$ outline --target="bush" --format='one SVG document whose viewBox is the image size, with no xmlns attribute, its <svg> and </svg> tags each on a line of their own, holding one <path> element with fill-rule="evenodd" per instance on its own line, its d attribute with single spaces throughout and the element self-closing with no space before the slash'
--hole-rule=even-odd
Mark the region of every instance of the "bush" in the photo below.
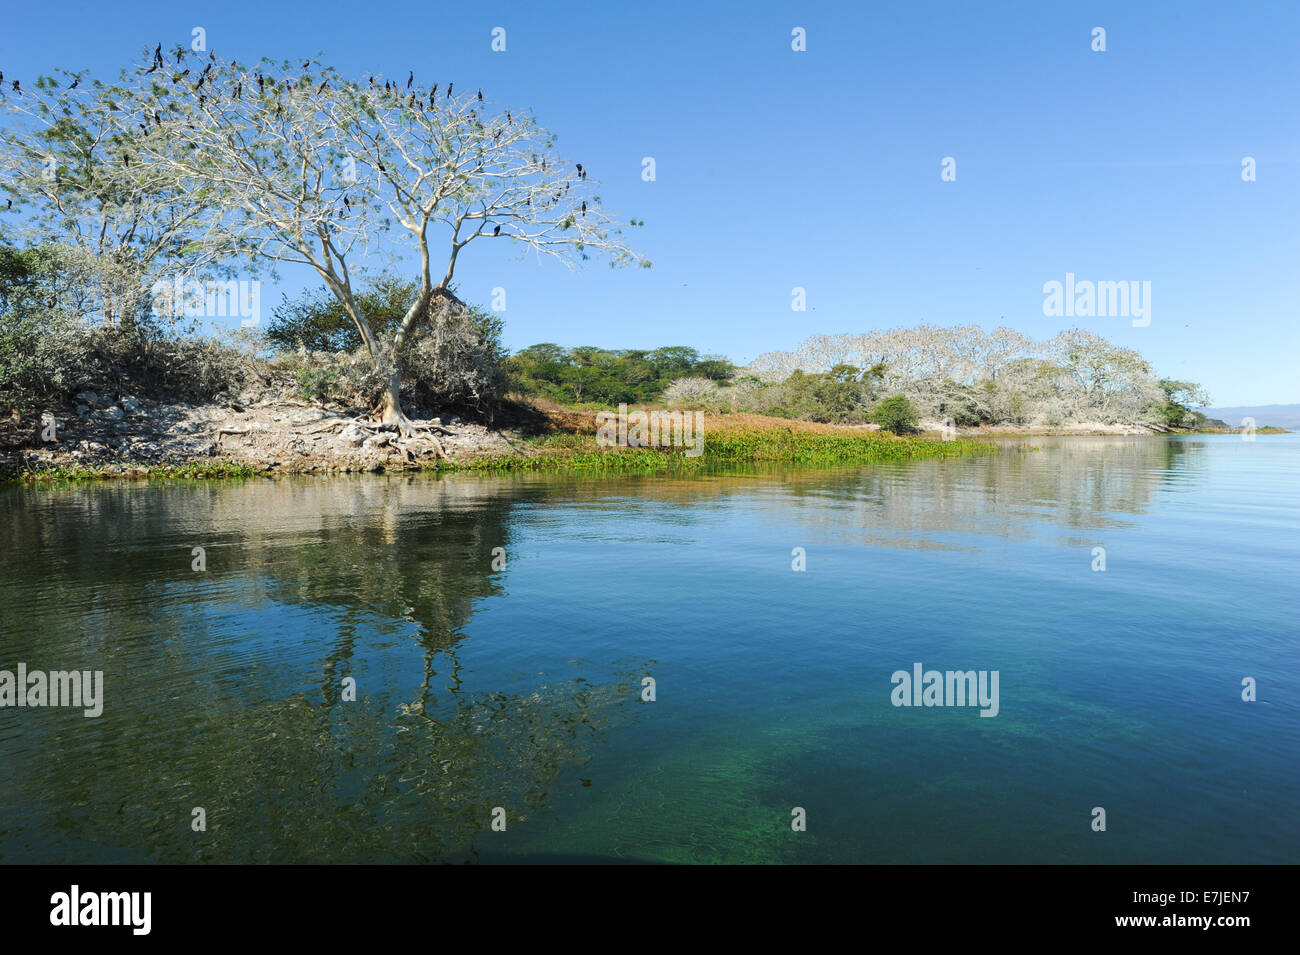
<svg viewBox="0 0 1300 955">
<path fill-rule="evenodd" d="M 905 396 L 897 395 L 882 400 L 871 415 L 871 420 L 885 430 L 895 434 L 913 433 L 917 430 L 917 416 L 910 402 Z"/>
<path fill-rule="evenodd" d="M 724 404 L 718 385 L 708 378 L 687 377 L 674 380 L 664 391 L 662 397 L 664 402 L 670 406 L 690 409 L 717 410 Z"/>
</svg>

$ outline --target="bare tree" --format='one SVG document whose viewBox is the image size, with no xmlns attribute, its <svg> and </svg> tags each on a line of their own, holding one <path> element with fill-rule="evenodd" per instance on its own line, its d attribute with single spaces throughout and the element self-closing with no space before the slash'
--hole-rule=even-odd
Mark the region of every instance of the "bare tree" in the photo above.
<svg viewBox="0 0 1300 955">
<path fill-rule="evenodd" d="M 585 169 L 554 154 L 554 140 L 528 113 L 489 109 L 479 94 L 385 82 L 379 75 L 352 81 L 313 60 L 244 66 L 215 57 L 181 56 L 161 74 L 139 67 L 122 95 L 132 114 L 119 128 L 140 127 L 134 142 L 136 183 L 148 192 L 187 194 L 201 222 L 200 243 L 229 255 L 310 266 L 321 277 L 354 322 L 366 350 L 387 383 L 376 413 L 382 423 L 409 434 L 413 427 L 401 409 L 399 360 L 422 325 L 462 306 L 450 289 L 462 251 L 478 239 L 512 242 L 539 259 L 552 258 L 572 267 L 596 255 L 615 265 L 648 264 L 629 249 Z M 419 270 L 419 293 L 389 340 L 380 341 L 357 303 L 354 282 L 374 253 L 390 258 L 413 257 Z"/>
</svg>

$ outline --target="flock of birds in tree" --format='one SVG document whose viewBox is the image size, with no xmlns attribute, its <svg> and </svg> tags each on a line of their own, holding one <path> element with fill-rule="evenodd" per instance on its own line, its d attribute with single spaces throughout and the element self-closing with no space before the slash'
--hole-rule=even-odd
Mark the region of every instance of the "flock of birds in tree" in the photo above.
<svg viewBox="0 0 1300 955">
<path fill-rule="evenodd" d="M 209 92 L 215 101 L 220 98 L 211 74 L 216 63 L 215 52 L 209 52 L 208 61 L 191 88 L 197 99 L 200 109 L 206 109 Z M 404 91 L 390 80 L 384 80 L 383 89 L 386 95 L 406 96 L 408 108 L 415 109 L 422 98 L 414 88 L 414 71 L 410 69 Z M 283 78 L 278 87 L 275 78 L 258 73 L 254 74 L 259 96 L 265 96 L 268 87 L 276 93 L 276 119 L 283 118 L 283 106 L 279 101 L 279 90 L 290 84 L 289 78 Z M 151 75 L 167 68 L 160 42 L 154 49 L 150 68 L 143 71 L 144 75 Z M 156 110 L 137 124 L 143 134 L 148 134 L 150 118 L 161 129 L 164 124 L 160 112 Z M 430 89 L 423 107 L 426 111 L 434 108 L 439 85 L 435 82 Z M 174 87 L 192 75 L 188 66 L 178 72 L 172 71 L 171 82 Z M 185 66 L 186 49 L 178 46 L 173 52 L 177 68 Z M 241 77 L 230 94 L 234 100 L 243 100 L 243 81 Z M 12 79 L 10 92 L 22 97 L 23 93 L 19 79 Z M 587 171 L 581 163 L 576 163 L 576 173 L 579 180 L 587 179 Z M 563 191 L 557 191 L 551 199 L 557 203 L 569 190 L 569 183 L 565 182 Z M 328 88 L 329 80 L 328 76 L 315 88 L 316 95 L 320 95 Z M 452 98 L 454 83 L 448 82 L 444 98 Z M 130 152 L 122 151 L 123 165 L 131 165 Z M 69 86 L 69 90 L 78 88 L 81 78 L 76 75 Z M 513 117 L 510 111 L 505 111 L 507 126 L 513 127 Z M 478 126 L 477 109 L 470 111 L 470 120 Z M 0 70 L 0 96 L 4 95 L 4 73 Z M 375 77 L 370 75 L 368 84 L 371 89 L 377 89 Z M 477 103 L 484 103 L 483 91 L 479 89 L 476 95 Z M 545 157 L 540 157 L 541 172 L 546 172 L 547 164 Z M 587 205 L 584 200 L 581 204 L 581 216 L 586 217 Z M 311 60 L 301 63 L 304 72 L 311 68 Z M 501 236 L 501 225 L 495 225 L 492 234 Z M 235 61 L 231 61 L 231 69 L 238 73 L 241 69 Z M 501 129 L 497 128 L 493 136 L 494 141 L 499 141 Z M 298 86 L 307 86 L 308 80 L 305 73 Z M 377 162 L 380 173 L 387 172 L 381 161 Z M 109 107 L 111 111 L 118 109 L 118 105 L 110 102 Z M 344 206 L 350 209 L 350 201 L 344 196 Z M 6 208 L 12 209 L 12 199 L 8 199 Z M 525 205 L 532 206 L 531 197 L 527 197 Z M 481 160 L 476 171 L 483 169 Z M 206 85 L 208 92 L 202 92 Z"/>
</svg>

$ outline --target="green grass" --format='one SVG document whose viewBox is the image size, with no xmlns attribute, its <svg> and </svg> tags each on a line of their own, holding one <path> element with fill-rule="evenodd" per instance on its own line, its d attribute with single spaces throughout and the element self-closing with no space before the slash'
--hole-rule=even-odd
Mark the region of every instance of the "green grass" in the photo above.
<svg viewBox="0 0 1300 955">
<path fill-rule="evenodd" d="M 202 460 L 173 465 L 158 465 L 152 466 L 133 464 L 94 467 L 77 465 L 32 469 L 28 470 L 12 468 L 0 470 L 0 483 L 33 483 L 46 484 L 136 477 L 153 479 L 188 479 L 243 478 L 254 476 L 258 471 L 246 463 L 224 460 Z"/>
<path fill-rule="evenodd" d="M 816 466 L 920 458 L 950 457 L 991 452 L 996 446 L 989 442 L 964 440 L 946 441 L 923 438 L 895 438 L 868 431 L 860 434 L 814 432 L 787 428 L 733 429 L 704 437 L 704 453 L 694 457 L 687 456 L 682 448 L 600 448 L 592 435 L 554 434 L 527 441 L 534 454 L 499 455 L 464 461 L 441 461 L 428 465 L 429 469 L 444 471 L 692 471 L 718 464 L 774 462 Z"/>
</svg>

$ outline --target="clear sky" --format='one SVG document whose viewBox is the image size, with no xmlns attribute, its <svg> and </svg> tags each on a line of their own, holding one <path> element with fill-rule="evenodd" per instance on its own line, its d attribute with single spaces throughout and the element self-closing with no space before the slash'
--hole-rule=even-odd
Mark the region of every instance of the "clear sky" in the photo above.
<svg viewBox="0 0 1300 955">
<path fill-rule="evenodd" d="M 557 264 L 524 259 L 501 243 L 474 243 L 457 270 L 462 297 L 486 305 L 495 286 L 507 291 L 506 340 L 513 349 L 539 341 L 624 347 L 688 344 L 742 363 L 764 351 L 791 348 L 808 335 L 918 324 L 1006 324 L 1040 339 L 1076 324 L 1140 351 L 1164 374 L 1203 382 L 1216 405 L 1300 402 L 1300 109 L 1300 2 L 935 3 L 697 2 L 283 2 L 155 3 L 7 3 L 0 26 L 0 68 L 9 79 L 62 68 L 88 68 L 107 80 L 147 45 L 188 43 L 192 27 L 205 27 L 209 48 L 240 61 L 311 55 L 359 77 L 371 71 L 476 89 L 504 108 L 532 107 L 565 155 L 589 167 L 609 208 L 647 223 L 631 233 L 655 267 L 614 271 L 599 263 L 571 275 Z M 1080 280 L 1151 282 L 1151 323 L 1135 329 L 1128 318 L 1050 318 L 1043 315 L 1043 285 L 1071 272 Z M 292 273 L 263 293 L 263 310 L 311 280 Z M 791 311 L 791 289 L 807 289 L 807 312 Z M 506 28 L 507 52 L 491 51 L 491 29 Z M 956 160 L 956 182 L 940 181 L 943 157 Z M 806 29 L 807 52 L 790 49 L 794 27 Z M 1242 158 L 1256 160 L 1257 181 L 1242 182 Z M 640 178 L 644 156 L 655 157 L 657 180 Z M 1092 29 L 1106 29 L 1106 52 L 1093 52 Z"/>
</svg>

